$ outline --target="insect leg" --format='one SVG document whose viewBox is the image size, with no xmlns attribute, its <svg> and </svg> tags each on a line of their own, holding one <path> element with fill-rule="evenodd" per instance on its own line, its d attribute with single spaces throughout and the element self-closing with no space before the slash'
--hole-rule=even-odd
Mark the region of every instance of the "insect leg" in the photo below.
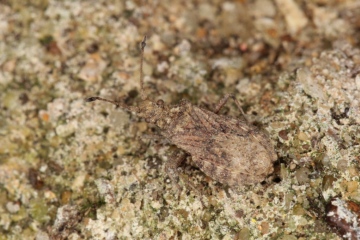
<svg viewBox="0 0 360 240">
<path fill-rule="evenodd" d="M 185 161 L 188 154 L 180 150 L 176 150 L 172 155 L 168 161 L 165 166 L 165 169 L 172 182 L 174 183 L 179 191 L 182 189 L 179 183 L 180 178 L 185 185 L 187 190 L 188 189 L 192 189 L 197 195 L 201 196 L 201 192 L 195 187 L 193 183 L 190 182 L 189 178 L 185 177 L 184 175 L 179 173 L 178 168 L 181 164 Z"/>
<path fill-rule="evenodd" d="M 144 134 L 142 137 L 142 139 L 146 139 L 147 140 L 160 142 L 160 143 L 165 145 L 166 144 L 171 144 L 171 142 L 167 139 L 162 136 L 163 135 L 151 134 Z"/>
<path fill-rule="evenodd" d="M 166 163 L 165 168 L 165 170 L 167 173 L 172 182 L 177 186 L 178 190 L 181 190 L 181 188 L 178 182 L 179 182 L 179 173 L 178 168 L 186 159 L 187 154 L 185 152 L 178 150 L 174 152 Z"/>
<path fill-rule="evenodd" d="M 227 102 L 229 98 L 232 98 L 234 101 L 237 107 L 245 119 L 247 123 L 248 122 L 249 122 L 239 102 L 235 97 L 234 95 L 230 94 L 226 94 L 219 102 L 216 106 L 214 113 L 218 113 L 221 109 Z"/>
</svg>

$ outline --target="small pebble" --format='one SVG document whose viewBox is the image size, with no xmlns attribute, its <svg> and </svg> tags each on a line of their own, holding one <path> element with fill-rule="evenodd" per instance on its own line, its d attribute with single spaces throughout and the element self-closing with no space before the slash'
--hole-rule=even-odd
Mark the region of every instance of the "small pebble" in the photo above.
<svg viewBox="0 0 360 240">
<path fill-rule="evenodd" d="M 334 198 L 326 205 L 326 220 L 329 225 L 333 228 L 336 233 L 344 239 L 355 240 L 360 239 L 360 206 L 352 201 L 345 201 L 339 198 Z"/>
</svg>

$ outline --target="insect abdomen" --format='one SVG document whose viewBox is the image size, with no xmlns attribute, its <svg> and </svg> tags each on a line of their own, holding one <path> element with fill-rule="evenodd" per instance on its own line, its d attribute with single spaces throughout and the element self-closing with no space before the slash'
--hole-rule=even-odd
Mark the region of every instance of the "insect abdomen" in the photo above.
<svg viewBox="0 0 360 240">
<path fill-rule="evenodd" d="M 245 125 L 240 121 L 236 119 L 217 115 L 213 113 L 199 108 L 193 107 L 192 114 L 183 115 L 172 129 L 177 129 L 177 131 L 172 133 L 170 140 L 176 145 L 190 154 L 196 165 L 206 174 L 212 178 L 222 183 L 229 185 L 239 185 L 257 183 L 263 181 L 268 174 L 272 173 L 273 169 L 272 163 L 275 159 L 262 142 L 266 136 L 251 126 Z"/>
</svg>

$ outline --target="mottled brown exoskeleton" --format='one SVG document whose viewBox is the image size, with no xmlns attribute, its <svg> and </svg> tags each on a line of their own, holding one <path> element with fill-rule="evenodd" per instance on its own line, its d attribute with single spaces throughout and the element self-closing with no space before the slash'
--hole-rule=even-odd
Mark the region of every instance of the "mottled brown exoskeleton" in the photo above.
<svg viewBox="0 0 360 240">
<path fill-rule="evenodd" d="M 151 100 L 144 94 L 143 85 L 143 73 L 142 69 L 143 61 L 144 49 L 146 45 L 146 35 L 141 43 L 140 83 L 141 85 L 141 101 L 135 106 L 128 106 L 124 102 L 114 101 L 97 97 L 90 97 L 86 99 L 87 103 L 97 100 L 106 101 L 130 112 L 134 112 L 140 117 L 144 118 L 148 123 L 152 123 L 158 126 L 161 132 L 161 135 L 182 150 L 173 154 L 166 164 L 166 170 L 170 178 L 177 184 L 179 174 L 178 169 L 180 165 L 186 158 L 187 154 L 191 155 L 193 161 L 203 172 L 212 178 L 224 184 L 231 186 L 247 185 L 263 181 L 267 176 L 273 172 L 273 163 L 278 158 L 269 138 L 265 133 L 254 126 L 248 123 L 239 102 L 231 95 L 226 95 L 217 105 L 213 112 L 193 105 L 186 100 L 182 100 L 178 105 L 172 106 L 167 106 L 161 99 L 155 102 Z M 231 117 L 217 114 L 230 97 L 232 98 L 241 112 L 244 116 L 245 120 L 241 120 Z"/>
</svg>

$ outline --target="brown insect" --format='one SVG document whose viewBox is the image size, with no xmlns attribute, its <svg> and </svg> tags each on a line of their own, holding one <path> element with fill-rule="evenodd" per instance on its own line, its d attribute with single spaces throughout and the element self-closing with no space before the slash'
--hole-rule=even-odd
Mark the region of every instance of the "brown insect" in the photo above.
<svg viewBox="0 0 360 240">
<path fill-rule="evenodd" d="M 193 105 L 185 100 L 174 106 L 167 106 L 162 99 L 155 102 L 151 100 L 144 94 L 143 85 L 143 72 L 142 68 L 143 62 L 144 49 L 146 45 L 146 35 L 141 43 L 140 81 L 141 87 L 141 101 L 135 106 L 128 106 L 123 102 L 110 100 L 99 97 L 90 97 L 85 100 L 88 102 L 99 100 L 108 102 L 130 112 L 135 112 L 138 116 L 143 118 L 149 123 L 155 124 L 160 128 L 162 136 L 181 149 L 174 153 L 166 164 L 166 171 L 173 182 L 177 184 L 179 174 L 178 168 L 189 153 L 196 165 L 206 174 L 212 178 L 224 184 L 231 186 L 247 185 L 260 182 L 264 180 L 266 176 L 273 172 L 273 163 L 278 158 L 268 136 L 253 125 L 249 124 L 241 107 L 239 102 L 230 94 L 226 95 L 217 105 L 213 112 Z M 217 114 L 226 103 L 231 97 L 246 120 L 240 120 L 232 117 L 219 115 Z"/>
</svg>

